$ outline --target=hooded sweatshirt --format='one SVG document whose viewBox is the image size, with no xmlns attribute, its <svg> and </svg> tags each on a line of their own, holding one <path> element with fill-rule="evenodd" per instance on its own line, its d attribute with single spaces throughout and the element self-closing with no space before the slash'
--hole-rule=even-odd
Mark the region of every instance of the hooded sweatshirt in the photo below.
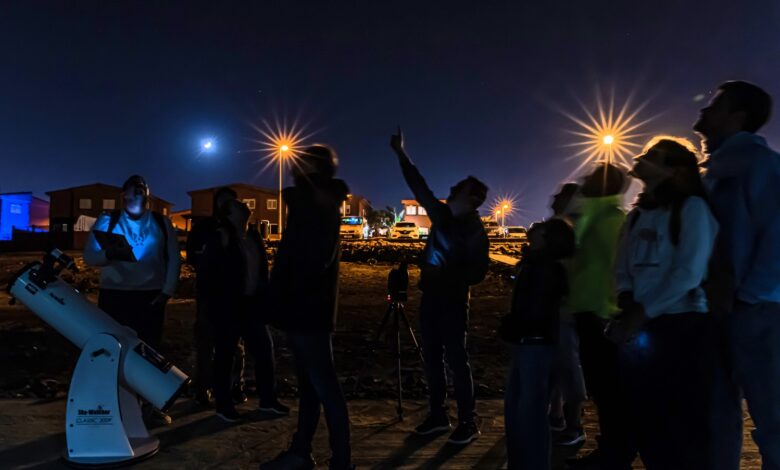
<svg viewBox="0 0 780 470">
<path fill-rule="evenodd" d="M 620 232 L 626 214 L 621 208 L 622 194 L 603 197 L 585 197 L 581 198 L 580 214 L 575 226 L 577 249 L 569 265 L 569 295 L 565 301 L 563 310 L 568 313 L 579 313 L 590 312 L 606 319 L 618 313 L 614 281 L 613 270 Z"/>
<path fill-rule="evenodd" d="M 288 208 L 287 224 L 273 264 L 270 289 L 275 305 L 272 323 L 285 331 L 304 332 L 333 332 L 336 318 L 340 251 L 340 208 L 349 191 L 346 184 L 341 180 L 310 175 L 309 179 L 284 190 L 283 199 Z"/>
<path fill-rule="evenodd" d="M 726 140 L 709 158 L 703 165 L 705 169 L 704 182 L 709 194 L 712 209 L 720 225 L 720 234 L 716 249 L 716 255 L 720 262 L 718 266 L 726 270 L 726 274 L 731 280 L 736 299 L 751 304 L 767 302 L 780 303 L 780 155 L 769 147 L 763 137 L 747 132 L 739 132 Z"/>
</svg>

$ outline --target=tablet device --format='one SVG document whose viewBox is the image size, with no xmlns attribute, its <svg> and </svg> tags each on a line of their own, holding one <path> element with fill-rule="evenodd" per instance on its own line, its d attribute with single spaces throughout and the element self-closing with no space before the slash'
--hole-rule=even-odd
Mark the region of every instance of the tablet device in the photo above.
<svg viewBox="0 0 780 470">
<path fill-rule="evenodd" d="M 103 250 L 114 249 L 116 256 L 113 260 L 132 262 L 137 262 L 137 260 L 130 245 L 124 235 L 97 230 L 93 230 L 93 233 L 97 242 Z"/>
</svg>

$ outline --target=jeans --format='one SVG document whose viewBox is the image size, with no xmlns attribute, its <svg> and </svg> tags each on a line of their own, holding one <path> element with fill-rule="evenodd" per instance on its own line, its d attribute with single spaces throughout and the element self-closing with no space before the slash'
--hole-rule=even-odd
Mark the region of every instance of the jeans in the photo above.
<svg viewBox="0 0 780 470">
<path fill-rule="evenodd" d="M 551 439 L 548 418 L 548 409 L 553 360 L 556 350 L 555 345 L 513 345 L 505 398 L 505 423 L 508 465 L 508 469 L 533 470 L 549 469 L 551 465 Z"/>
<path fill-rule="evenodd" d="M 625 381 L 633 430 L 639 452 L 647 470 L 710 470 L 714 468 L 709 447 L 714 444 L 708 432 L 713 414 L 713 387 L 716 377 L 715 368 L 722 366 L 717 359 L 714 323 L 709 314 L 693 312 L 661 315 L 649 321 L 632 340 L 619 348 L 621 372 Z"/>
<path fill-rule="evenodd" d="M 165 304 L 152 306 L 152 302 L 159 294 L 161 290 L 131 291 L 108 289 L 99 289 L 98 307 L 121 324 L 134 329 L 139 338 L 154 349 L 159 349 L 162 341 L 164 324 Z"/>
<path fill-rule="evenodd" d="M 552 369 L 551 414 L 565 417 L 567 429 L 572 430 L 581 428 L 581 419 L 579 415 L 583 404 L 587 398 L 584 378 L 580 360 L 579 345 L 579 338 L 572 318 L 561 318 L 559 340 L 553 362 Z"/>
<path fill-rule="evenodd" d="M 751 305 L 739 302 L 735 307 L 733 313 L 727 317 L 729 338 L 735 377 L 745 396 L 750 414 L 756 427 L 753 436 L 762 457 L 762 469 L 767 470 L 780 470 L 780 304 L 766 303 Z"/>
<path fill-rule="evenodd" d="M 629 415 L 629 405 L 623 379 L 620 375 L 618 347 L 603 335 L 606 321 L 591 313 L 578 313 L 575 317 L 580 340 L 580 355 L 587 388 L 597 408 L 601 437 L 598 445 L 602 456 L 602 468 L 606 470 L 629 470 L 637 454 L 637 448 L 631 433 L 632 425 Z"/>
<path fill-rule="evenodd" d="M 198 298 L 196 302 L 196 318 L 194 326 L 196 353 L 195 385 L 198 391 L 204 391 L 213 388 L 214 348 L 214 333 L 205 303 L 202 299 Z M 244 341 L 239 341 L 235 353 L 232 369 L 232 380 L 233 388 L 243 389 L 244 385 L 245 353 Z"/>
<path fill-rule="evenodd" d="M 295 359 L 296 372 L 300 393 L 298 428 L 294 435 L 290 450 L 296 454 L 308 456 L 312 451 L 312 442 L 319 420 L 321 407 L 323 406 L 329 433 L 329 441 L 332 453 L 330 468 L 349 468 L 351 461 L 350 426 L 347 406 L 338 379 L 334 364 L 331 333 L 326 332 L 288 332 L 288 342 Z"/>
<path fill-rule="evenodd" d="M 267 325 L 261 323 L 256 311 L 252 311 L 252 301 L 241 302 L 240 311 L 225 315 L 221 318 L 212 318 L 211 322 L 214 335 L 214 368 L 213 372 L 215 400 L 218 409 L 229 408 L 233 406 L 231 391 L 234 383 L 233 378 L 233 368 L 235 352 L 240 339 L 243 338 L 247 348 L 254 359 L 257 388 L 261 404 L 276 401 L 275 366 L 273 344 Z"/>
<path fill-rule="evenodd" d="M 422 297 L 420 311 L 422 349 L 425 362 L 425 372 L 430 394 L 431 415 L 446 416 L 446 392 L 447 384 L 444 359 L 446 354 L 447 363 L 453 372 L 455 393 L 458 406 L 459 422 L 472 422 L 476 416 L 476 406 L 471 368 L 467 348 L 468 294 L 451 296 L 441 294 L 425 292 Z"/>
</svg>

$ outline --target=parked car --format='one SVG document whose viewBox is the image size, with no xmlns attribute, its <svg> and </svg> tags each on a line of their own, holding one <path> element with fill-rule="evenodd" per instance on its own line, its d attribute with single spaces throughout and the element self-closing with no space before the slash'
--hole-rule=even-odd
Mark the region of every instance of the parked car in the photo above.
<svg viewBox="0 0 780 470">
<path fill-rule="evenodd" d="M 505 228 L 505 236 L 508 238 L 524 240 L 527 239 L 527 228 L 520 226 L 510 226 Z"/>
<path fill-rule="evenodd" d="M 342 239 L 361 239 L 365 237 L 367 230 L 367 224 L 365 218 L 357 216 L 347 216 L 341 218 L 340 235 Z"/>
<path fill-rule="evenodd" d="M 489 238 L 497 238 L 502 236 L 502 232 L 501 228 L 497 222 L 493 221 L 486 221 L 483 222 L 486 233 Z"/>
<path fill-rule="evenodd" d="M 420 238 L 420 232 L 418 227 L 415 222 L 411 222 L 399 221 L 390 229 L 389 238 L 394 240 L 403 239 L 411 239 L 416 240 Z"/>
</svg>

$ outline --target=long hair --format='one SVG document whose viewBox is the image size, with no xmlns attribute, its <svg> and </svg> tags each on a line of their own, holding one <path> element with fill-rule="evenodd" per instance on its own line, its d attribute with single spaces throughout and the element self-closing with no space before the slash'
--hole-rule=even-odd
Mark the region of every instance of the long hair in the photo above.
<svg viewBox="0 0 780 470">
<path fill-rule="evenodd" d="M 675 175 L 665 180 L 657 186 L 651 194 L 640 194 L 638 205 L 647 208 L 662 207 L 670 210 L 671 214 L 669 230 L 671 240 L 674 245 L 678 245 L 682 222 L 681 217 L 682 206 L 689 197 L 696 196 L 708 201 L 706 191 L 700 175 L 698 157 L 692 144 L 684 139 L 669 137 L 662 137 L 651 140 L 645 149 L 645 153 L 653 151 L 662 154 L 662 164 L 671 169 L 677 170 Z"/>
</svg>

